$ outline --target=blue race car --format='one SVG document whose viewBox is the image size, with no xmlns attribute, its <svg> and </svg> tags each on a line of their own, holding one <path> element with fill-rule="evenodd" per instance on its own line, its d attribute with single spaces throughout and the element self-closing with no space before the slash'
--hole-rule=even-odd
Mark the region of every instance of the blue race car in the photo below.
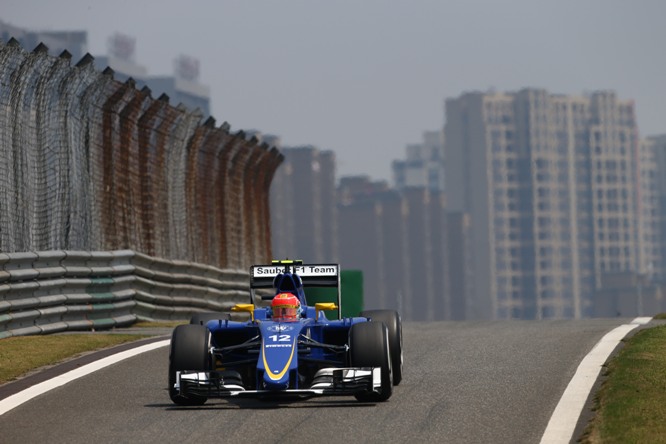
<svg viewBox="0 0 666 444">
<path fill-rule="evenodd" d="M 277 398 L 305 398 L 313 396 L 351 395 L 364 402 L 381 402 L 389 399 L 395 386 L 402 380 L 402 330 L 400 315 L 394 310 L 374 310 L 361 312 L 358 317 L 328 319 L 325 312 L 338 309 L 341 304 L 339 264 L 304 265 L 301 261 L 273 261 L 273 265 L 255 265 L 250 268 L 251 304 L 236 304 L 232 311 L 249 313 L 249 321 L 231 321 L 228 315 L 220 313 L 203 313 L 193 316 L 189 324 L 176 327 L 172 334 L 169 358 L 169 391 L 171 400 L 178 405 L 201 405 L 209 398 L 238 397 Z M 305 286 L 337 287 L 337 303 L 318 303 L 308 306 L 304 290 Z M 255 289 L 272 288 L 272 292 L 259 296 Z M 260 300 L 270 301 L 270 306 L 261 307 L 256 304 Z"/>
</svg>

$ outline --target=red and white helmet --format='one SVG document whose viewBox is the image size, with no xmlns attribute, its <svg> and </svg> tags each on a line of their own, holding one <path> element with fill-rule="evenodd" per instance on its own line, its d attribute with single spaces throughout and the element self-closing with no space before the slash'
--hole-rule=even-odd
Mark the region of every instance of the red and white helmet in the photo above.
<svg viewBox="0 0 666 444">
<path fill-rule="evenodd" d="M 278 293 L 273 299 L 271 305 L 273 314 L 272 316 L 273 320 L 280 321 L 297 321 L 301 312 L 301 305 L 297 296 L 291 293 Z"/>
</svg>

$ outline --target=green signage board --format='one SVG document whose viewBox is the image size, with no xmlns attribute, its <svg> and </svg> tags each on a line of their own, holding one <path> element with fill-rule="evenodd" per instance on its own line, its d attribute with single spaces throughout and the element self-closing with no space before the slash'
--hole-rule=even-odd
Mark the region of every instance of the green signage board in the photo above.
<svg viewBox="0 0 666 444">
<path fill-rule="evenodd" d="M 351 317 L 358 316 L 363 309 L 363 273 L 359 270 L 341 270 L 340 274 L 340 278 L 342 306 L 342 317 Z M 309 287 L 305 289 L 308 305 L 312 306 L 318 302 L 337 302 L 337 288 Z M 338 310 L 326 312 L 327 319 L 337 319 L 338 315 Z"/>
</svg>

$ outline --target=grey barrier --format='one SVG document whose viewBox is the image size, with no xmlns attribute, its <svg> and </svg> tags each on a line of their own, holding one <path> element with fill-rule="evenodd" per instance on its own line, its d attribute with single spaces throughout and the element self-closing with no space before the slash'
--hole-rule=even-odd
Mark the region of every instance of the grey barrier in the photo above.
<svg viewBox="0 0 666 444">
<path fill-rule="evenodd" d="M 0 253 L 0 338 L 80 330 L 94 330 L 128 326 L 139 320 L 186 320 L 194 313 L 209 311 L 228 312 L 235 303 L 250 301 L 248 271 L 218 268 L 184 261 L 160 259 L 130 250 L 104 251 L 99 252 L 54 250 L 39 252 Z"/>
</svg>

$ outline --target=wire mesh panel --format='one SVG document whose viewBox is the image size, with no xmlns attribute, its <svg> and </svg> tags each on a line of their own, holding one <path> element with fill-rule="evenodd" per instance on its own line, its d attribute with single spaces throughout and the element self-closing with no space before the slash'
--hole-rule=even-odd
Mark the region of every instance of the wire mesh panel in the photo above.
<svg viewBox="0 0 666 444">
<path fill-rule="evenodd" d="M 248 269 L 249 264 L 270 260 L 270 224 L 268 200 L 270 182 L 283 156 L 275 149 L 246 138 L 242 132 L 231 134 L 227 123 L 216 128 L 213 118 L 204 122 L 200 111 L 169 105 L 166 95 L 154 100 L 149 89 L 137 90 L 132 79 L 124 83 L 114 80 L 112 70 L 96 71 L 88 54 L 73 66 L 68 53 L 52 58 L 42 44 L 29 53 L 13 40 L 0 44 L 0 252 L 59 250 L 108 250 L 131 249 L 158 257 L 210 264 L 222 268 Z"/>
</svg>

